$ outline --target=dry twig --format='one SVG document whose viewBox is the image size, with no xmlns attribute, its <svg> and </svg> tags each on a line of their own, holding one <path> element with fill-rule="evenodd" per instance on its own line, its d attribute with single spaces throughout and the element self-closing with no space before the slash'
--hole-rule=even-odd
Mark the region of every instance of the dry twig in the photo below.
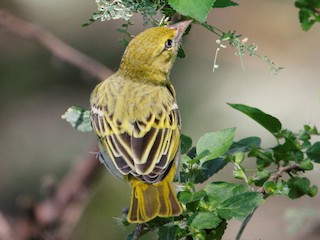
<svg viewBox="0 0 320 240">
<path fill-rule="evenodd" d="M 29 199 L 25 200 L 24 212 L 20 217 L 14 218 L 10 218 L 4 215 L 0 212 L 0 240 L 18 240 L 41 239 L 49 240 L 54 239 L 65 240 L 69 239 L 74 228 L 83 210 L 88 194 L 87 194 L 89 186 L 100 164 L 93 153 L 78 161 L 51 195 L 40 203 L 35 203 Z M 48 50 L 57 57 L 73 65 L 95 77 L 102 80 L 112 74 L 112 71 L 88 56 L 70 46 L 49 32 L 34 24 L 25 21 L 0 8 L 0 26 L 17 36 L 37 42 Z M 96 152 L 98 147 L 94 147 L 90 152 Z"/>
<path fill-rule="evenodd" d="M 4 10 L 0 10 L 0 24 L 8 31 L 20 37 L 28 39 L 36 42 L 46 48 L 54 55 L 58 58 L 67 62 L 86 72 L 100 80 L 104 79 L 112 74 L 112 71 L 104 66 L 100 63 L 81 52 L 70 46 L 58 38 L 48 31 L 45 30 L 34 24 L 25 21 L 19 18 Z"/>
</svg>

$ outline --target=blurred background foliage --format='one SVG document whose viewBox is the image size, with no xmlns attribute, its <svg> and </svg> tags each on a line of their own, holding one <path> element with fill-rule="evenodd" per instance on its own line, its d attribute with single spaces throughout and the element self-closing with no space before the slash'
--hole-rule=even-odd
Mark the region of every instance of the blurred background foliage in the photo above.
<svg viewBox="0 0 320 240">
<path fill-rule="evenodd" d="M 183 133 L 191 136 L 196 141 L 203 133 L 236 126 L 236 140 L 253 135 L 262 137 L 263 146 L 271 146 L 273 137 L 257 124 L 245 116 L 230 108 L 227 102 L 248 104 L 278 117 L 287 129 L 298 130 L 306 123 L 320 127 L 320 84 L 319 53 L 320 26 L 316 25 L 307 32 L 301 30 L 298 19 L 298 11 L 291 0 L 252 1 L 242 0 L 240 6 L 214 10 L 208 17 L 209 23 L 225 31 L 235 30 L 259 46 L 258 52 L 262 55 L 267 55 L 284 69 L 277 75 L 270 75 L 268 65 L 253 57 L 244 57 L 245 72 L 242 68 L 240 59 L 234 55 L 235 49 L 229 46 L 221 50 L 218 57 L 219 68 L 213 73 L 212 68 L 216 46 L 216 37 L 201 27 L 194 24 L 192 32 L 182 41 L 189 58 L 176 61 L 171 77 L 176 89 L 183 122 Z M 35 43 L 12 35 L 0 27 L 0 162 L 0 209 L 9 214 L 18 214 L 22 199 L 26 196 L 32 196 L 36 199 L 42 199 L 41 186 L 44 178 L 52 177 L 58 182 L 82 156 L 88 155 L 95 138 L 92 133 L 83 134 L 73 129 L 60 117 L 70 105 L 89 107 L 89 94 L 98 81 L 80 70 L 63 62 Z M 48 30 L 69 44 L 101 62 L 112 70 L 116 70 L 124 49 L 117 41 L 123 36 L 116 30 L 124 21 L 98 22 L 87 27 L 81 26 L 96 9 L 94 0 L 81 2 L 74 0 L 67 1 L 1 0 L 0 8 L 9 10 L 16 15 Z M 127 185 L 115 179 L 101 166 L 101 171 L 92 190 L 92 196 L 87 209 L 77 227 L 73 239 L 123 239 L 129 230 L 119 227 L 115 219 L 129 203 L 130 190 Z M 278 197 L 270 199 L 258 209 L 244 234 L 245 239 L 281 239 L 296 238 L 286 235 L 285 229 L 287 224 L 283 216 L 288 208 L 301 208 L 306 206 L 319 209 L 319 195 L 314 198 L 304 197 L 295 201 Z M 134 35 L 144 30 L 141 16 L 134 16 L 134 25 L 129 29 Z M 233 238 L 239 227 L 240 222 L 230 221 L 225 238 Z M 227 167 L 213 179 L 217 180 L 232 179 L 232 169 Z M 319 169 L 315 169 L 310 181 L 320 186 Z"/>
</svg>

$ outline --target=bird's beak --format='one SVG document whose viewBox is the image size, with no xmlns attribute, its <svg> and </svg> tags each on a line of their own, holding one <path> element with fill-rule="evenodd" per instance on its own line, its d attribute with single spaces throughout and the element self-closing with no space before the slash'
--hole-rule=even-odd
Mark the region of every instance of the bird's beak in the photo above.
<svg viewBox="0 0 320 240">
<path fill-rule="evenodd" d="M 177 30 L 176 34 L 174 38 L 174 42 L 177 43 L 179 43 L 185 31 L 188 27 L 191 24 L 192 20 L 185 20 L 187 21 L 183 21 L 167 26 L 172 29 L 176 29 Z"/>
</svg>

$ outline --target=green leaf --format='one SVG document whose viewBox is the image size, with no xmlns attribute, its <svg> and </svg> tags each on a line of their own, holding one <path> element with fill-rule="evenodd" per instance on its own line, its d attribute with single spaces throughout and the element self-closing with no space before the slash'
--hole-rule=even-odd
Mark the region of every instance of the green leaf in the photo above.
<svg viewBox="0 0 320 240">
<path fill-rule="evenodd" d="M 273 181 L 266 181 L 263 185 L 264 190 L 267 194 L 272 195 L 278 195 L 287 196 L 289 192 L 289 189 L 287 183 L 284 181 L 282 181 L 278 184 Z"/>
<path fill-rule="evenodd" d="M 201 167 L 201 171 L 197 174 L 195 179 L 194 182 L 196 184 L 205 182 L 208 179 L 223 168 L 227 163 L 228 162 L 220 158 L 215 158 L 217 159 L 212 159 L 214 160 L 204 162 Z"/>
<path fill-rule="evenodd" d="M 307 196 L 314 197 L 317 195 L 318 191 L 318 187 L 314 185 L 310 187 L 307 194 L 309 195 Z"/>
<path fill-rule="evenodd" d="M 300 168 L 304 170 L 311 170 L 313 169 L 313 165 L 310 159 L 308 158 L 304 159 L 304 160 L 300 162 Z"/>
<path fill-rule="evenodd" d="M 310 11 L 303 9 L 302 8 L 299 12 L 299 19 L 301 26 L 304 31 L 308 31 L 315 23 L 316 22 L 315 19 L 313 19 L 311 14 Z"/>
<path fill-rule="evenodd" d="M 272 195 L 273 194 L 277 191 L 277 184 L 273 181 L 268 181 L 263 184 L 263 189 L 264 187 L 265 192 Z"/>
<path fill-rule="evenodd" d="M 196 0 L 168 0 L 168 2 L 172 8 L 182 15 L 193 18 L 196 20 L 200 22 L 205 22 L 207 16 L 215 1 L 216 0 L 200 0 L 202 1 Z"/>
<path fill-rule="evenodd" d="M 295 0 L 295 5 L 298 9 L 299 7 L 299 18 L 302 29 L 306 31 L 310 29 L 313 25 L 316 22 L 320 22 L 320 13 L 319 15 L 320 4 L 319 0 L 297 0 L 296 2 Z"/>
<path fill-rule="evenodd" d="M 205 230 L 196 230 L 198 231 L 194 231 L 191 233 L 192 239 L 201 240 L 206 240 L 206 237 L 207 235 Z"/>
<path fill-rule="evenodd" d="M 178 49 L 178 53 L 177 54 L 178 58 L 182 59 L 187 57 L 187 55 L 182 46 L 180 45 Z"/>
<path fill-rule="evenodd" d="M 191 158 L 187 155 L 182 155 L 181 159 L 181 163 L 185 163 L 186 165 L 190 160 L 191 162 Z"/>
<path fill-rule="evenodd" d="M 252 136 L 254 137 L 250 137 L 244 138 L 238 141 L 233 143 L 231 147 L 232 149 L 235 148 L 244 148 L 244 152 L 245 151 L 250 147 L 252 147 L 259 148 L 261 144 L 261 139 L 258 137 Z"/>
<path fill-rule="evenodd" d="M 200 191 L 195 193 L 194 193 L 187 191 L 180 191 L 178 194 L 178 198 L 181 203 L 185 204 L 197 201 L 206 196 L 206 192 L 203 190 Z"/>
<path fill-rule="evenodd" d="M 243 152 L 237 152 L 233 154 L 234 160 L 235 163 L 239 165 L 242 163 L 245 158 L 245 156 Z"/>
<path fill-rule="evenodd" d="M 278 195 L 288 196 L 289 192 L 289 190 L 290 190 L 286 181 L 281 181 L 281 182 L 277 184 L 277 192 L 276 190 L 275 194 Z"/>
<path fill-rule="evenodd" d="M 169 5 L 167 3 L 165 6 L 160 9 L 161 13 L 166 16 L 170 18 L 177 12 Z"/>
<path fill-rule="evenodd" d="M 178 192 L 177 196 L 180 203 L 186 204 L 187 203 L 192 202 L 192 198 L 193 196 L 192 192 L 186 191 L 181 191 L 179 192 Z"/>
<path fill-rule="evenodd" d="M 181 147 L 180 145 L 181 150 L 181 154 L 184 154 L 188 152 L 192 145 L 192 139 L 188 136 L 181 134 L 181 138 L 180 136 L 181 142 Z"/>
<path fill-rule="evenodd" d="M 280 131 L 282 127 L 281 122 L 276 118 L 259 110 L 259 109 L 244 105 L 240 104 L 234 104 L 228 103 L 229 105 L 235 109 L 236 109 L 245 114 L 257 122 L 274 135 Z"/>
<path fill-rule="evenodd" d="M 219 216 L 227 220 L 234 218 L 238 220 L 242 221 L 257 207 L 263 202 L 263 198 L 261 194 L 257 192 L 246 192 L 234 196 L 227 199 L 221 203 L 217 206 L 217 212 Z"/>
<path fill-rule="evenodd" d="M 288 198 L 294 199 L 298 198 L 306 194 L 307 194 L 312 197 L 316 195 L 317 191 L 317 187 L 315 186 L 311 186 L 310 188 L 310 180 L 304 177 L 303 178 L 297 177 L 292 177 L 288 182 L 288 187 L 290 188 L 288 196 L 290 197 Z"/>
<path fill-rule="evenodd" d="M 227 227 L 227 223 L 224 219 L 216 228 L 212 229 L 211 230 L 207 235 L 206 240 L 221 240 Z M 208 229 L 206 229 L 206 232 L 208 232 Z"/>
<path fill-rule="evenodd" d="M 191 158 L 195 158 L 196 156 L 196 147 L 195 146 L 193 147 L 188 151 L 187 155 Z"/>
<path fill-rule="evenodd" d="M 236 169 L 233 171 L 233 176 L 237 179 L 245 179 L 246 177 L 246 176 L 243 169 L 242 168 L 238 169 L 240 168 Z"/>
<path fill-rule="evenodd" d="M 239 184 L 230 183 L 224 182 L 212 182 L 206 186 L 204 190 L 206 191 L 208 198 L 207 200 L 209 204 L 215 208 L 216 207 L 222 202 L 227 199 L 234 196 L 238 195 L 247 191 L 245 187 L 243 185 Z"/>
<path fill-rule="evenodd" d="M 255 175 L 253 179 L 254 182 L 256 186 L 263 186 L 264 183 L 269 179 L 270 175 L 270 173 L 266 171 L 262 170 L 263 171 L 258 171 Z"/>
<path fill-rule="evenodd" d="M 179 226 L 175 225 L 163 225 L 165 226 L 161 226 L 158 231 L 159 240 L 169 240 L 176 239 L 176 236 L 179 229 Z"/>
<path fill-rule="evenodd" d="M 207 133 L 201 137 L 197 143 L 196 147 L 196 151 L 197 155 L 201 154 L 203 152 L 209 152 L 200 160 L 203 162 L 214 159 L 220 156 L 226 152 L 230 147 L 232 144 L 234 136 L 235 128 L 228 128 L 230 129 L 226 129 L 216 132 Z"/>
<path fill-rule="evenodd" d="M 68 122 L 76 129 L 83 132 L 88 132 L 92 131 L 92 129 L 90 119 L 90 110 L 87 110 L 80 107 L 74 106 L 70 107 L 61 117 Z"/>
<path fill-rule="evenodd" d="M 257 167 L 259 171 L 263 171 L 264 168 L 269 166 L 273 161 L 273 157 L 272 152 L 261 152 L 263 151 L 256 149 L 254 149 L 248 153 L 248 157 L 256 157 L 257 159 Z"/>
<path fill-rule="evenodd" d="M 239 4 L 233 1 L 229 0 L 216 0 L 213 6 L 213 8 L 223 8 L 231 6 L 235 6 L 239 5 Z"/>
<path fill-rule="evenodd" d="M 308 148 L 306 152 L 308 157 L 313 161 L 317 163 L 320 163 L 320 142 L 317 142 L 312 145 L 312 146 Z"/>
<path fill-rule="evenodd" d="M 196 213 L 190 217 L 187 224 L 192 227 L 198 229 L 209 229 L 216 228 L 220 223 L 222 221 L 215 213 L 211 212 L 198 212 Z"/>
<path fill-rule="evenodd" d="M 299 142 L 298 141 L 286 138 L 284 144 L 278 144 L 276 147 L 272 148 L 274 152 L 274 156 L 277 161 L 281 161 L 282 160 L 286 162 L 291 161 L 289 160 L 298 161 L 302 161 L 303 159 L 303 154 L 300 150 Z"/>
</svg>

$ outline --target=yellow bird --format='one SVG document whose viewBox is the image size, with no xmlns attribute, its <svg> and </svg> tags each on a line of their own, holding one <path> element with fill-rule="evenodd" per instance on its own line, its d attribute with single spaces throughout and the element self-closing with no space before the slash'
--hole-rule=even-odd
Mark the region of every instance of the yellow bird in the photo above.
<svg viewBox="0 0 320 240">
<path fill-rule="evenodd" d="M 182 209 L 176 197 L 172 184 L 179 162 L 180 130 L 181 124 L 175 91 L 169 79 L 169 74 L 177 54 L 178 48 L 183 34 L 192 21 L 188 20 L 171 25 L 151 28 L 144 31 L 131 40 L 124 53 L 119 68 L 113 75 L 96 86 L 91 95 L 90 101 L 91 107 L 91 123 L 94 131 L 98 137 L 100 152 L 100 159 L 109 170 L 116 176 L 129 182 L 132 188 L 132 194 L 130 207 L 127 220 L 131 223 L 141 223 L 149 221 L 158 216 L 163 217 L 177 216 L 181 214 Z"/>
</svg>

